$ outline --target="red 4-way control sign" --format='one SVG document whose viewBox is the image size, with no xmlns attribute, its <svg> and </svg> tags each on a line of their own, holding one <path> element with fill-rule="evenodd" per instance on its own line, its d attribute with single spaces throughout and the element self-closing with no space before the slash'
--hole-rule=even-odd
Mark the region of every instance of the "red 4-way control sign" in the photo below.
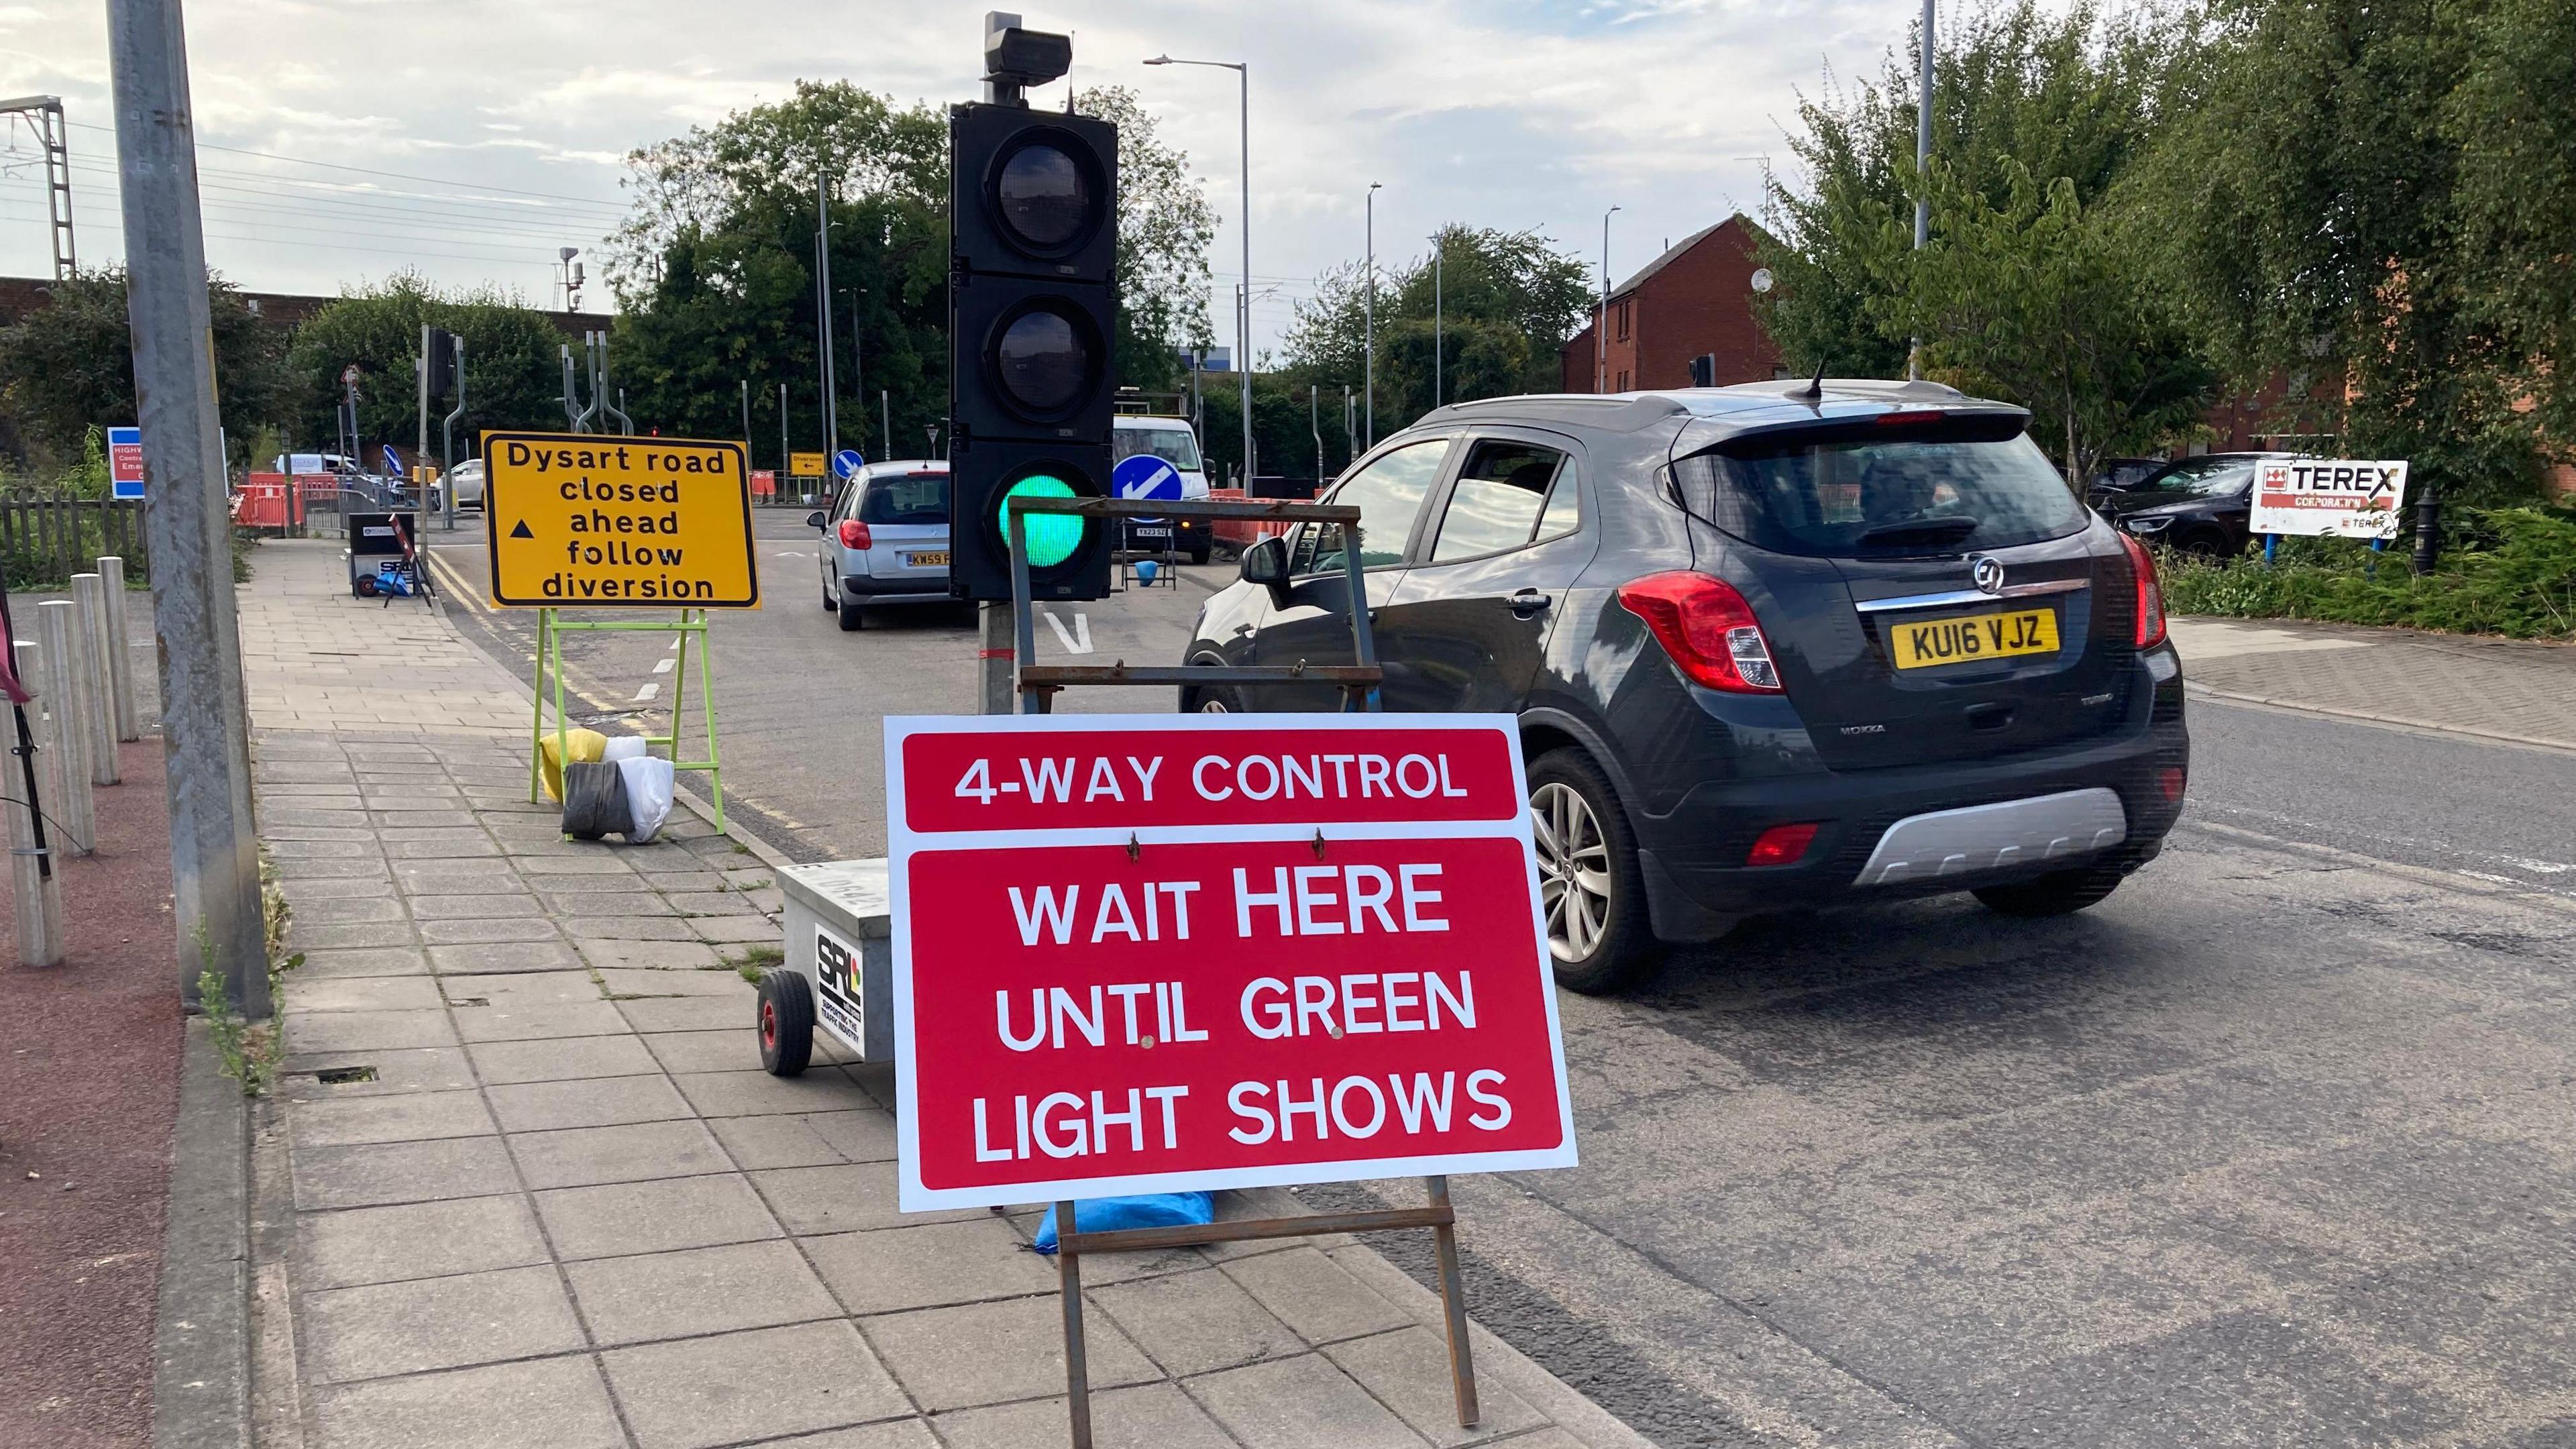
<svg viewBox="0 0 2576 1449">
<path fill-rule="evenodd" d="M 1573 1165 L 1577 1157 L 1514 720 L 1504 715 L 1151 716 L 892 717 L 886 721 L 901 1209 L 917 1210 L 1150 1192 Z"/>
</svg>

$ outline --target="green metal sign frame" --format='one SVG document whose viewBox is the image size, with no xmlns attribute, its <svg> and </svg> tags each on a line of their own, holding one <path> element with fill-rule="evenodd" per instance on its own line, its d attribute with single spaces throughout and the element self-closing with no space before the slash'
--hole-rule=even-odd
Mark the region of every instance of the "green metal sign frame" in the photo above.
<svg viewBox="0 0 2576 1449">
<path fill-rule="evenodd" d="M 668 748 L 675 770 L 707 772 L 713 789 L 714 823 L 720 834 L 725 828 L 716 709 L 713 694 L 713 656 L 706 609 L 681 609 L 677 623 L 637 621 L 565 621 L 555 607 L 540 608 L 531 745 L 530 802 L 538 802 L 542 789 L 542 743 L 544 736 L 548 677 L 552 678 L 558 760 L 564 759 L 570 727 L 564 704 L 562 638 L 564 634 L 598 632 L 674 633 L 678 635 L 677 658 L 672 681 L 670 734 L 644 736 L 647 744 Z M 682 758 L 681 743 L 691 638 L 695 637 L 701 654 L 700 691 L 706 750 L 703 761 Z"/>
</svg>

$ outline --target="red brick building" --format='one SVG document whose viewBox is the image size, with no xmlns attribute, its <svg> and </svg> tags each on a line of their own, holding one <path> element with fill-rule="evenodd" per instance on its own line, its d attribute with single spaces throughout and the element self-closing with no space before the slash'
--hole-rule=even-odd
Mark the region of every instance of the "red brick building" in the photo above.
<svg viewBox="0 0 2576 1449">
<path fill-rule="evenodd" d="M 1752 311 L 1755 235 L 1752 222 L 1739 214 L 1682 239 L 1613 291 L 1607 301 L 1607 346 L 1596 341 L 1595 325 L 1588 325 L 1562 348 L 1563 390 L 1579 394 L 1690 386 L 1692 359 L 1714 354 L 1717 386 L 1779 377 L 1780 353 Z"/>
</svg>

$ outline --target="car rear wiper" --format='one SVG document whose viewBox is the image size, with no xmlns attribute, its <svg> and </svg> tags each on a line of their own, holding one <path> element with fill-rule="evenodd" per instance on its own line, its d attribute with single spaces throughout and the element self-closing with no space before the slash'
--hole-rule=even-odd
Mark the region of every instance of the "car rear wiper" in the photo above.
<svg viewBox="0 0 2576 1449">
<path fill-rule="evenodd" d="M 1864 531 L 1855 542 L 1862 548 L 1955 543 L 1974 533 L 1982 524 L 1982 519 L 1972 516 L 1954 515 L 1942 517 L 1917 519 L 1879 525 Z"/>
</svg>

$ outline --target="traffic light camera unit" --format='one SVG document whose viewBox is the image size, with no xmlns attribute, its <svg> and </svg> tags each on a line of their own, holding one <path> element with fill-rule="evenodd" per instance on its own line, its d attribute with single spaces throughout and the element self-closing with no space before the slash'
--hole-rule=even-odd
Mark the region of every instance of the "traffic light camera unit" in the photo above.
<svg viewBox="0 0 2576 1449">
<path fill-rule="evenodd" d="M 1007 511 L 1012 496 L 1109 497 L 1115 328 L 1112 278 L 1116 245 L 1116 127 L 1100 120 L 1006 103 L 959 105 L 951 111 L 950 427 L 951 592 L 962 599 L 1001 600 L 1012 597 Z M 1109 592 L 1112 530 L 1106 520 L 1027 514 L 1031 596 L 1038 599 L 1095 599 Z"/>
</svg>

